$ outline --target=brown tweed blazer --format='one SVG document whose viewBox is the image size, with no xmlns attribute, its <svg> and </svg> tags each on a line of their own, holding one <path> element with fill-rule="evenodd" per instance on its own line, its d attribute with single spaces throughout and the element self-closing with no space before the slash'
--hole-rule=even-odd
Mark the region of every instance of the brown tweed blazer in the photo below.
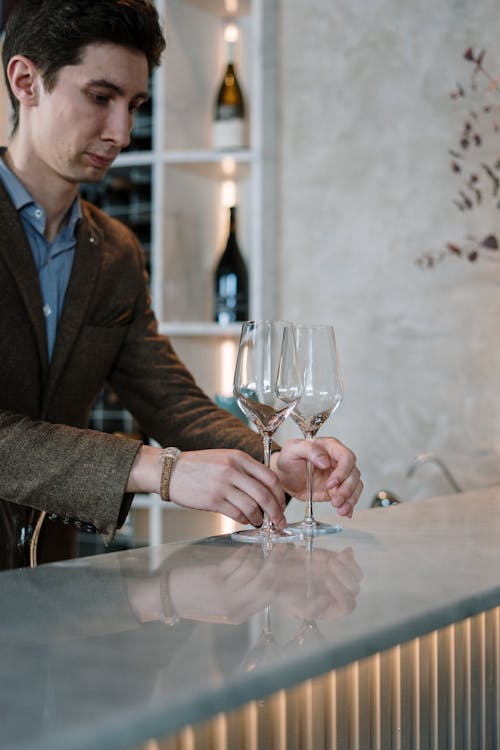
<svg viewBox="0 0 500 750">
<path fill-rule="evenodd" d="M 132 497 L 123 497 L 127 478 L 140 442 L 86 430 L 92 404 L 107 380 L 146 432 L 163 445 L 176 445 L 185 450 L 218 447 L 238 447 L 261 459 L 261 440 L 238 419 L 218 409 L 196 384 L 165 337 L 159 335 L 150 302 L 142 251 L 136 238 L 126 227 L 83 201 L 83 219 L 79 227 L 75 257 L 51 363 L 48 359 L 41 293 L 33 257 L 18 214 L 0 182 L 0 499 L 92 523 L 99 530 L 110 534 L 126 517 Z"/>
</svg>

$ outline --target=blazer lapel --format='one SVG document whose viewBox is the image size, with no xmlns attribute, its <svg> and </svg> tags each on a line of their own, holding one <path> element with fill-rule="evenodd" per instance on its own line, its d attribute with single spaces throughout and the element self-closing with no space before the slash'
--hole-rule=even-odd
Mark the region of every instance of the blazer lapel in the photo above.
<svg viewBox="0 0 500 750">
<path fill-rule="evenodd" d="M 84 207 L 82 207 L 84 217 L 78 230 L 76 248 L 72 270 L 66 294 L 49 371 L 49 380 L 44 402 L 44 413 L 47 413 L 48 407 L 56 389 L 57 383 L 62 373 L 84 320 L 100 268 L 102 251 L 100 234 L 95 226 L 91 221 Z"/>
<path fill-rule="evenodd" d="M 48 368 L 48 358 L 45 320 L 43 314 L 43 301 L 36 267 L 30 247 L 17 211 L 13 205 L 2 183 L 0 181 L 0 252 L 14 279 L 29 316 L 33 328 L 36 345 L 41 363 L 44 382 L 46 382 Z"/>
</svg>

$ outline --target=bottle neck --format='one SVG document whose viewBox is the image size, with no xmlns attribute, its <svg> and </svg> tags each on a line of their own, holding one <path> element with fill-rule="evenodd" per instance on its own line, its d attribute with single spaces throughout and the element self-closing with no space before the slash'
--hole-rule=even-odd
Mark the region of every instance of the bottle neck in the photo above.
<svg viewBox="0 0 500 750">
<path fill-rule="evenodd" d="M 236 206 L 231 206 L 229 210 L 229 236 L 235 236 L 236 232 Z"/>
<path fill-rule="evenodd" d="M 226 62 L 228 66 L 231 65 L 232 67 L 234 63 L 235 53 L 235 43 L 231 41 L 227 41 L 226 44 L 226 49 L 225 53 L 226 57 Z"/>
</svg>

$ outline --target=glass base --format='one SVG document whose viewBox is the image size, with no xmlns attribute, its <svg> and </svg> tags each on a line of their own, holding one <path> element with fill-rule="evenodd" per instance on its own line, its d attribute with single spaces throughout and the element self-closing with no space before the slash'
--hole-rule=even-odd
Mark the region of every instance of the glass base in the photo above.
<svg viewBox="0 0 500 750">
<path fill-rule="evenodd" d="M 289 524 L 288 528 L 294 531 L 300 532 L 303 537 L 309 537 L 324 534 L 329 534 L 338 533 L 343 530 L 340 524 L 333 525 L 324 522 L 320 522 L 313 519 L 312 523 L 304 520 Z"/>
<path fill-rule="evenodd" d="M 303 541 L 303 534 L 298 530 L 288 527 L 283 530 L 279 530 L 272 528 L 268 530 L 260 529 L 254 529 L 238 531 L 231 534 L 231 539 L 238 542 L 255 543 L 255 544 L 270 545 L 277 543 Z"/>
</svg>

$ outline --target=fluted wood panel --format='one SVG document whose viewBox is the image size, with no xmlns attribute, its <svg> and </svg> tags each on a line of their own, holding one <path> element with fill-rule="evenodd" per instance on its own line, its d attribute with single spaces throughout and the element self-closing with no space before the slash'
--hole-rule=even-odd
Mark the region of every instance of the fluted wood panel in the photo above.
<svg viewBox="0 0 500 750">
<path fill-rule="evenodd" d="M 500 746 L 500 607 L 476 616 L 316 678 L 248 704 L 236 711 L 220 715 L 201 725 L 186 728 L 174 737 L 162 740 L 151 739 L 141 750 L 444 750 L 494 750 Z"/>
</svg>

